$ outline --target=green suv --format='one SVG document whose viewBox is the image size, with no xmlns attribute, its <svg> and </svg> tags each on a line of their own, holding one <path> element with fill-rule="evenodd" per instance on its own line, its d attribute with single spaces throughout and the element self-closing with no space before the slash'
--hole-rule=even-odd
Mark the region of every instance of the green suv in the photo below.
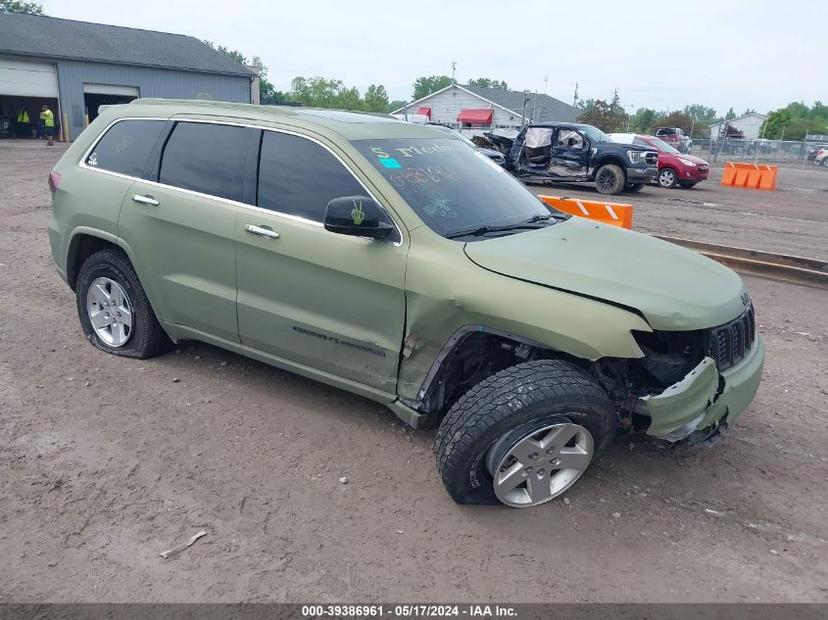
<svg viewBox="0 0 828 620">
<path fill-rule="evenodd" d="M 738 275 L 705 257 L 654 238 L 551 211 L 508 173 L 460 140 L 428 127 L 356 113 L 206 102 L 138 100 L 106 108 L 71 146 L 49 176 L 54 201 L 49 233 L 53 257 L 61 274 L 75 293 L 82 330 L 93 345 L 109 354 L 145 358 L 161 353 L 171 341 L 200 340 L 382 402 L 412 427 L 439 425 L 435 445 L 437 466 L 450 496 L 460 503 L 502 503 L 516 507 L 535 506 L 565 492 L 619 432 L 642 432 L 671 441 L 708 439 L 743 412 L 758 389 L 764 355 L 750 300 Z"/>
</svg>

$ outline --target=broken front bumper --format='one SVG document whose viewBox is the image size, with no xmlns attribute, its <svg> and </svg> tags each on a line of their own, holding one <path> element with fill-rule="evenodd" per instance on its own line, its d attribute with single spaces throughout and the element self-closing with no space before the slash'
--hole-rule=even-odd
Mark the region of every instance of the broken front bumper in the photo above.
<svg viewBox="0 0 828 620">
<path fill-rule="evenodd" d="M 764 345 L 761 337 L 757 337 L 752 350 L 739 364 L 719 373 L 712 358 L 707 357 L 679 382 L 669 387 L 661 393 L 640 398 L 641 409 L 635 408 L 652 419 L 646 433 L 670 441 L 679 441 L 698 429 L 706 429 L 724 422 L 731 424 L 747 407 L 755 396 L 761 377 L 764 360 Z"/>
</svg>

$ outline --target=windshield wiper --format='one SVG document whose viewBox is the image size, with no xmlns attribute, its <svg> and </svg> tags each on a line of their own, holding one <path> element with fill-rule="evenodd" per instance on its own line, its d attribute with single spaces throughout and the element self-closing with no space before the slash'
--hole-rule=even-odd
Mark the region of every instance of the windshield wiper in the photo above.
<svg viewBox="0 0 828 620">
<path fill-rule="evenodd" d="M 469 236 L 474 237 L 496 232 L 505 232 L 523 229 L 537 229 L 543 227 L 536 224 L 539 220 L 499 226 L 486 226 L 450 233 L 444 236 L 449 239 L 465 237 Z"/>
</svg>

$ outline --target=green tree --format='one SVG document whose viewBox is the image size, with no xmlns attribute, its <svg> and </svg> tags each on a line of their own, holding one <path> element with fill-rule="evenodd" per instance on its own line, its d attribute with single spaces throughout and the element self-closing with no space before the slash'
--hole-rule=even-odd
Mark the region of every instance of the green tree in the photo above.
<svg viewBox="0 0 828 620">
<path fill-rule="evenodd" d="M 728 111 L 725 115 L 724 120 L 731 120 L 735 118 L 736 118 L 736 114 L 733 108 L 734 107 L 730 107 Z"/>
<path fill-rule="evenodd" d="M 420 99 L 431 93 L 435 92 L 452 84 L 456 83 L 456 80 L 446 75 L 434 75 L 430 76 L 421 76 L 416 79 L 413 85 L 414 90 L 412 97 L 414 101 Z"/>
<path fill-rule="evenodd" d="M 387 93 L 384 86 L 371 84 L 367 89 L 363 97 L 364 109 L 371 112 L 381 113 L 390 111 L 390 106 Z"/>
<path fill-rule="evenodd" d="M 4 10 L 13 13 L 18 13 L 34 15 L 44 15 L 44 9 L 41 3 L 35 2 L 26 2 L 14 0 L 8 0 L 4 1 L 0 1 L 0 12 L 1 14 Z"/>
<path fill-rule="evenodd" d="M 482 88 L 493 88 L 505 90 L 508 90 L 508 84 L 504 81 L 493 80 L 488 78 L 480 77 L 481 78 L 472 79 L 468 81 L 468 85 L 470 86 Z"/>
<path fill-rule="evenodd" d="M 770 112 L 759 133 L 768 139 L 782 139 L 801 140 L 808 134 L 828 134 L 828 108 L 817 100 L 812 108 L 801 102 L 793 102 L 784 107 Z"/>
<path fill-rule="evenodd" d="M 403 100 L 394 100 L 389 103 L 388 108 L 389 112 L 400 109 L 406 106 L 407 102 Z"/>
<path fill-rule="evenodd" d="M 658 115 L 658 114 L 655 110 L 648 108 L 639 108 L 630 120 L 630 130 L 639 133 L 651 133 L 654 129 Z"/>
<path fill-rule="evenodd" d="M 669 127 L 680 127 L 688 136 L 695 124 L 694 119 L 686 113 L 677 110 L 668 113 L 660 118 L 658 122 L 660 126 Z"/>
<path fill-rule="evenodd" d="M 606 132 L 620 131 L 626 127 L 627 117 L 616 91 L 611 101 L 609 102 L 599 99 L 590 99 L 583 101 L 579 101 L 579 106 L 582 111 L 578 118 L 579 121 L 585 123 L 593 125 Z"/>
</svg>

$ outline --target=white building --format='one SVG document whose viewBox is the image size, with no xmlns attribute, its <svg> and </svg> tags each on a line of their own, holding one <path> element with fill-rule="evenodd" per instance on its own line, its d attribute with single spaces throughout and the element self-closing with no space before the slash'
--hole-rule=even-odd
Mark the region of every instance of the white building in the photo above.
<svg viewBox="0 0 828 620">
<path fill-rule="evenodd" d="M 759 138 L 761 127 L 768 116 L 758 113 L 751 113 L 729 120 L 730 126 L 739 130 L 744 134 L 744 138 L 752 140 Z M 724 122 L 718 122 L 710 125 L 710 139 L 717 139 Z"/>
<path fill-rule="evenodd" d="M 428 118 L 431 122 L 444 124 L 461 130 L 468 135 L 478 135 L 490 130 L 503 135 L 513 135 L 525 122 L 575 122 L 580 111 L 574 107 L 547 95 L 492 88 L 484 88 L 455 84 L 437 91 L 394 111 L 395 115 L 404 114 L 410 117 L 417 115 Z"/>
</svg>

